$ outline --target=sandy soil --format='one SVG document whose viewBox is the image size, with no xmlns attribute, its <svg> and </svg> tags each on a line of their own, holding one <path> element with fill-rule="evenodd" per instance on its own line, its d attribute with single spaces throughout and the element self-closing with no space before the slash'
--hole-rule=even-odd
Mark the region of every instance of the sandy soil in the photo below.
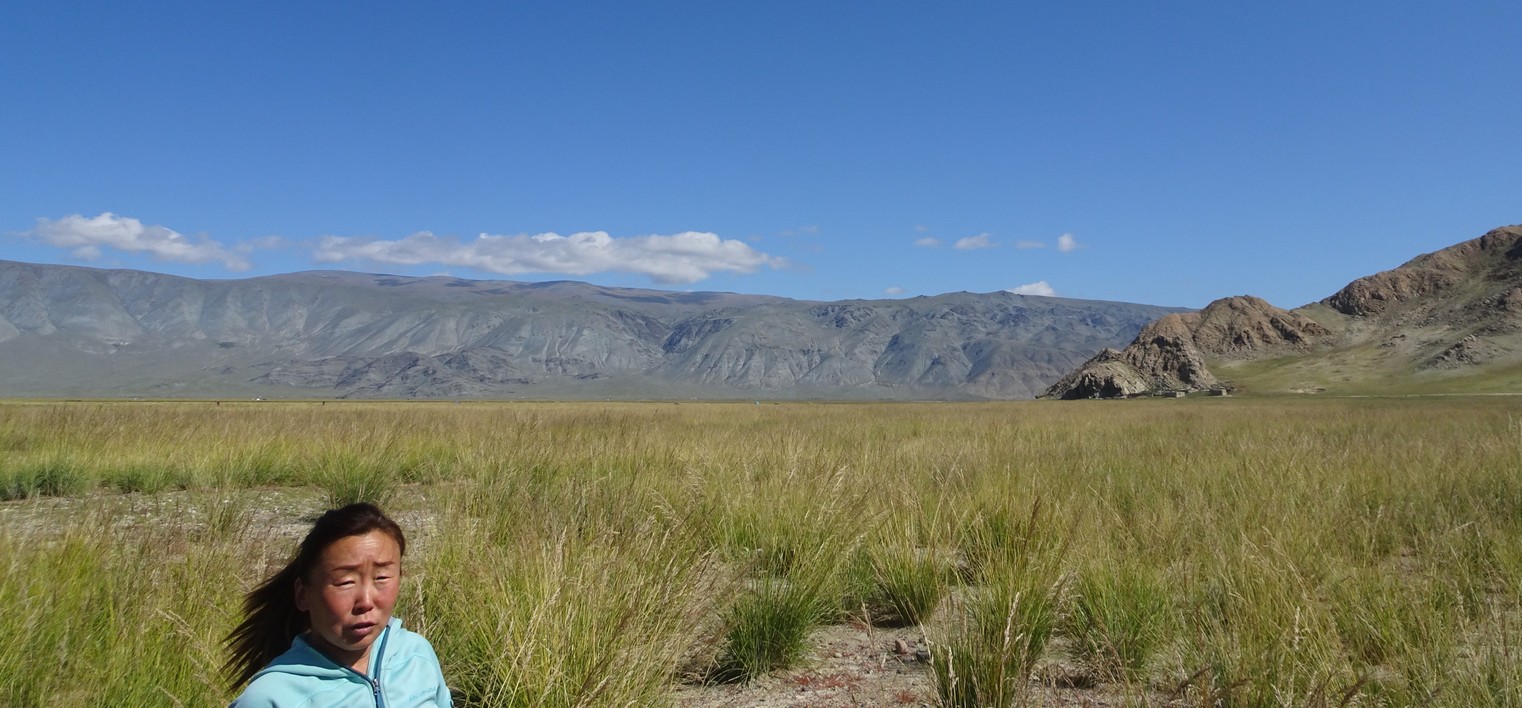
<svg viewBox="0 0 1522 708">
<path fill-rule="evenodd" d="M 748 706 L 769 707 L 796 706 L 910 706 L 931 705 L 933 692 L 928 665 L 917 652 L 926 642 L 918 629 L 874 629 L 858 626 L 841 625 L 816 630 L 810 637 L 811 655 L 799 668 L 767 676 L 745 685 L 723 686 L 684 686 L 675 691 L 675 705 L 708 708 Z"/>
<path fill-rule="evenodd" d="M 680 686 L 674 693 L 674 705 L 697 708 L 805 708 L 887 706 L 934 706 L 936 702 L 933 678 L 925 655 L 927 639 L 919 628 L 873 629 L 858 625 L 837 625 L 816 630 L 810 637 L 811 654 L 799 668 L 774 674 L 741 686 Z M 1156 693 L 1128 695 L 1117 687 L 1090 684 L 1070 667 L 1050 661 L 1038 669 L 1029 686 L 1030 705 L 1071 707 L 1166 706 L 1181 704 L 1177 701 Z"/>
</svg>

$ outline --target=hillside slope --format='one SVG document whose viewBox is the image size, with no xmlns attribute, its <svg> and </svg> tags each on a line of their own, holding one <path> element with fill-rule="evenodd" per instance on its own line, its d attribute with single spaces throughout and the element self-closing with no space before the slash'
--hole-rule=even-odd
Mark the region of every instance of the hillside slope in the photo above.
<svg viewBox="0 0 1522 708">
<path fill-rule="evenodd" d="M 975 399 L 1029 398 L 1097 349 L 1126 342 L 1146 323 L 1176 308 L 1014 295 L 958 293 L 901 300 L 810 302 L 763 296 L 606 288 L 572 282 L 531 283 L 316 272 L 209 282 L 146 272 L 0 262 L 0 395 L 144 395 L 356 397 L 507 397 Z"/>
<path fill-rule="evenodd" d="M 1215 387 L 1267 392 L 1510 391 L 1522 382 L 1522 226 L 1508 226 L 1442 250 L 1419 256 L 1392 270 L 1361 278 L 1319 302 L 1287 312 L 1250 295 L 1217 300 L 1198 313 L 1172 314 L 1147 325 L 1126 349 L 1102 351 L 1047 389 L 1041 397 L 1070 399 L 1125 396 L 1160 390 L 1202 390 Z"/>
</svg>

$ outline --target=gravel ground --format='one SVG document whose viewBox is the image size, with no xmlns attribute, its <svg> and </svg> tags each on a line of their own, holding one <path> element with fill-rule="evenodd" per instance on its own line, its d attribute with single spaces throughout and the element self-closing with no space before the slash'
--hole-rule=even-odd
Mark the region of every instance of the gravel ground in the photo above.
<svg viewBox="0 0 1522 708">
<path fill-rule="evenodd" d="M 840 625 L 818 629 L 810 637 L 811 655 L 799 668 L 770 675 L 743 685 L 723 686 L 683 686 L 675 692 L 675 705 L 708 708 L 747 706 L 770 707 L 797 706 L 912 706 L 931 705 L 932 691 L 929 667 L 916 651 L 924 647 L 924 639 L 918 629 L 872 629 L 860 626 Z"/>
<path fill-rule="evenodd" d="M 673 705 L 696 708 L 778 708 L 884 706 L 935 706 L 935 688 L 926 655 L 926 638 L 920 628 L 873 629 L 858 625 L 837 625 L 816 630 L 810 637 L 811 654 L 800 667 L 764 677 L 745 685 L 721 686 L 682 686 L 674 692 Z M 1055 661 L 1041 666 L 1030 685 L 1030 705 L 1039 706 L 1103 708 L 1142 705 L 1162 706 L 1181 705 L 1178 701 L 1156 693 L 1129 696 L 1115 686 L 1093 685 L 1074 669 Z"/>
</svg>

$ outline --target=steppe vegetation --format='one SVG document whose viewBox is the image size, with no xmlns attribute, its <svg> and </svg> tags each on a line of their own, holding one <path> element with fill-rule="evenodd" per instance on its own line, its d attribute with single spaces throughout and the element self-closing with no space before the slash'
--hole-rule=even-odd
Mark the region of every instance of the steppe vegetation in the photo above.
<svg viewBox="0 0 1522 708">
<path fill-rule="evenodd" d="M 901 700 L 954 706 L 1039 704 L 1044 685 L 1095 685 L 1128 705 L 1522 705 L 1522 400 L 1498 397 L 1413 399 L 1209 399 L 1017 404 L 257 403 L 0 403 L 0 687 L 1 705 L 224 705 L 221 639 L 237 620 L 241 595 L 289 553 L 307 518 L 327 505 L 368 498 L 393 510 L 412 534 L 400 617 L 432 640 L 464 705 L 642 705 L 668 703 L 681 685 L 748 680 L 807 661 L 810 630 L 840 622 L 924 627 L 933 689 Z"/>
</svg>

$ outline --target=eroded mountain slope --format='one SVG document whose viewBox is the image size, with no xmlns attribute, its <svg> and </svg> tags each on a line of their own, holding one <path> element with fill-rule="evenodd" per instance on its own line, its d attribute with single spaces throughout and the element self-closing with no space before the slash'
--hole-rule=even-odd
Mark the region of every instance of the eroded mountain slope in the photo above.
<svg viewBox="0 0 1522 708">
<path fill-rule="evenodd" d="M 1449 383 L 1468 391 L 1510 387 L 1516 376 L 1485 379 L 1492 372 L 1508 371 L 1522 365 L 1522 226 L 1508 226 L 1442 250 L 1419 256 L 1394 269 L 1358 279 L 1322 301 L 1287 312 L 1250 295 L 1216 300 L 1200 312 L 1169 315 L 1146 326 L 1126 349 L 1101 352 L 1041 394 L 1046 398 L 1116 397 L 1163 390 L 1202 390 L 1214 387 L 1243 387 L 1262 392 L 1340 390 L 1440 389 Z"/>
<path fill-rule="evenodd" d="M 993 293 L 959 293 L 899 300 L 810 302 L 763 296 L 606 288 L 571 282 L 528 283 L 317 272 L 209 282 L 146 272 L 0 262 L 0 395 L 255 395 L 395 397 L 782 397 L 891 399 L 1031 397 L 1098 348 L 1126 342 L 1146 323 L 1174 308 Z"/>
</svg>

